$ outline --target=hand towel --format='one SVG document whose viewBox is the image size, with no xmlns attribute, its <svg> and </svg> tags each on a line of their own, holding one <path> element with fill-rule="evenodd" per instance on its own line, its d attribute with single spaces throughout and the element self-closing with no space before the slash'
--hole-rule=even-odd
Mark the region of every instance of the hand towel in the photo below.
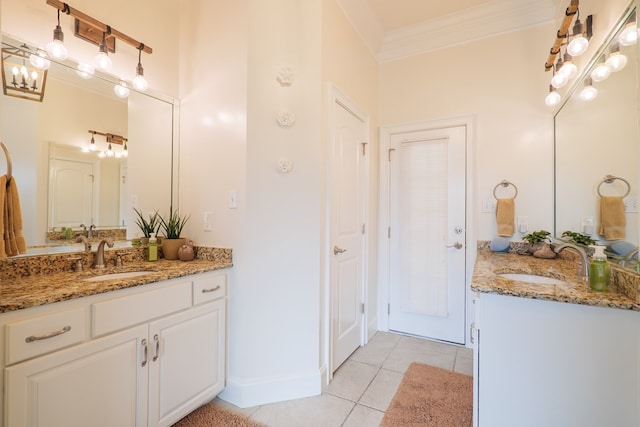
<svg viewBox="0 0 640 427">
<path fill-rule="evenodd" d="M 515 230 L 514 211 L 515 201 L 514 203 L 514 198 L 497 198 L 496 212 L 497 230 L 499 236 L 505 237 L 509 237 L 513 235 Z"/>
<path fill-rule="evenodd" d="M 598 233 L 603 236 L 608 240 L 623 240 L 625 237 L 626 219 L 623 200 L 623 196 L 602 196 L 600 199 L 600 221 Z"/>
<path fill-rule="evenodd" d="M 5 207 L 6 197 L 7 176 L 3 174 L 0 178 L 0 205 L 2 209 L 2 215 L 0 215 L 0 258 L 6 258 L 7 254 L 5 248 L 5 225 L 8 220 L 8 213 Z"/>
<path fill-rule="evenodd" d="M 13 256 L 26 253 L 26 244 L 22 229 L 23 225 L 21 207 L 18 190 L 15 177 L 12 177 L 6 185 L 6 193 L 5 197 L 6 201 L 6 210 L 8 214 L 8 222 L 5 222 L 5 236 L 7 236 L 7 232 L 8 230 L 9 241 L 9 245 L 5 244 L 5 249 L 7 256 Z"/>
</svg>

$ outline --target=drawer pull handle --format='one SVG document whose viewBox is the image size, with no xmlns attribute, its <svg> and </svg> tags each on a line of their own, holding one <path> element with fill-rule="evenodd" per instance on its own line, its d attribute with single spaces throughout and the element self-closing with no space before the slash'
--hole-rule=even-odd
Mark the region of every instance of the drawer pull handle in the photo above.
<svg viewBox="0 0 640 427">
<path fill-rule="evenodd" d="M 25 339 L 25 343 L 30 343 L 35 341 L 44 340 L 58 336 L 68 332 L 71 330 L 71 326 L 67 325 L 61 329 L 44 335 L 38 336 L 30 336 Z"/>
<path fill-rule="evenodd" d="M 144 339 L 141 342 L 142 347 L 143 345 L 143 359 L 140 366 L 145 367 L 148 361 L 148 348 L 147 341 L 148 340 Z"/>
<path fill-rule="evenodd" d="M 153 338 L 155 342 L 155 353 L 152 359 L 152 361 L 156 362 L 159 356 L 160 346 L 159 337 L 156 333 Z"/>
<path fill-rule="evenodd" d="M 207 293 L 214 292 L 220 289 L 222 287 L 219 285 L 213 288 L 203 289 L 202 289 L 201 293 Z"/>
</svg>

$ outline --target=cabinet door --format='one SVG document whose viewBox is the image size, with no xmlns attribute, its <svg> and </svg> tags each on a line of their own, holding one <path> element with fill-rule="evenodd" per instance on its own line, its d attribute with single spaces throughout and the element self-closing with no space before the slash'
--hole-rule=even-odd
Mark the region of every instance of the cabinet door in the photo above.
<svg viewBox="0 0 640 427">
<path fill-rule="evenodd" d="M 5 406 L 8 426 L 41 427 L 112 427 L 141 426 L 146 424 L 146 387 L 148 370 L 141 366 L 145 357 L 144 343 L 148 333 L 148 326 L 140 326 L 126 331 L 60 351 L 6 368 L 6 381 Z"/>
<path fill-rule="evenodd" d="M 169 426 L 202 404 L 210 400 L 224 388 L 225 376 L 225 299 L 221 299 L 202 306 L 153 322 L 150 326 L 149 414 L 149 426 Z"/>
</svg>

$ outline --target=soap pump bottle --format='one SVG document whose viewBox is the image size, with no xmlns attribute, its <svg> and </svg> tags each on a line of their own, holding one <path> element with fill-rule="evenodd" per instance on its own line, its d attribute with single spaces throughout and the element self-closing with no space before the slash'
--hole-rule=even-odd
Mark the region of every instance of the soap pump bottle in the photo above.
<svg viewBox="0 0 640 427">
<path fill-rule="evenodd" d="M 610 267 L 607 261 L 606 255 L 604 253 L 605 246 L 591 246 L 594 250 L 594 254 L 592 260 L 589 265 L 589 284 L 591 289 L 597 291 L 607 291 L 609 287 L 610 275 Z"/>
<path fill-rule="evenodd" d="M 158 260 L 158 247 L 157 240 L 154 233 L 151 233 L 149 238 L 148 247 L 147 245 L 148 255 L 148 261 L 153 262 Z"/>
</svg>

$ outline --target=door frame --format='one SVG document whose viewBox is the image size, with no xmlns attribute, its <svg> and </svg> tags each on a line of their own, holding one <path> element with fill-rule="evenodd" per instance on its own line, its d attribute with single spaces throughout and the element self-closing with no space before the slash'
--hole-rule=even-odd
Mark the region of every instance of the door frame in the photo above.
<svg viewBox="0 0 640 427">
<path fill-rule="evenodd" d="M 369 192 L 370 163 L 372 146 L 370 128 L 370 117 L 334 84 L 328 82 L 327 86 L 328 100 L 328 116 L 326 157 L 327 155 L 325 181 L 326 191 L 324 215 L 325 219 L 323 262 L 324 287 L 321 312 L 324 319 L 321 323 L 321 352 L 323 361 L 321 371 L 323 385 L 327 384 L 332 378 L 334 369 L 333 364 L 332 349 L 333 326 L 332 321 L 331 286 L 332 238 L 331 215 L 332 203 L 331 182 L 332 172 L 331 155 L 335 125 L 335 110 L 339 105 L 361 120 L 366 128 L 366 137 L 367 141 L 366 154 L 361 164 L 362 191 L 362 208 L 365 231 L 362 237 L 361 272 L 362 278 L 361 301 L 365 304 L 361 325 L 361 346 L 368 342 L 368 326 L 371 310 L 367 305 L 369 290 L 369 254 L 368 245 L 371 226 Z"/>
<path fill-rule="evenodd" d="M 390 254 L 389 234 L 390 220 L 389 204 L 390 178 L 390 165 L 387 157 L 392 135 L 462 126 L 466 127 L 466 151 L 467 164 L 465 182 L 466 182 L 465 209 L 466 222 L 465 271 L 465 328 L 469 331 L 474 314 L 472 302 L 474 293 L 470 290 L 470 284 L 477 251 L 477 239 L 476 224 L 477 220 L 474 207 L 474 196 L 476 192 L 474 176 L 475 176 L 475 115 L 462 115 L 453 117 L 400 124 L 381 126 L 380 131 L 379 173 L 380 183 L 379 187 L 378 258 L 378 331 L 389 331 L 389 323 L 388 306 L 390 298 L 390 270 L 389 266 Z M 465 333 L 465 345 L 470 347 L 470 341 Z"/>
</svg>

